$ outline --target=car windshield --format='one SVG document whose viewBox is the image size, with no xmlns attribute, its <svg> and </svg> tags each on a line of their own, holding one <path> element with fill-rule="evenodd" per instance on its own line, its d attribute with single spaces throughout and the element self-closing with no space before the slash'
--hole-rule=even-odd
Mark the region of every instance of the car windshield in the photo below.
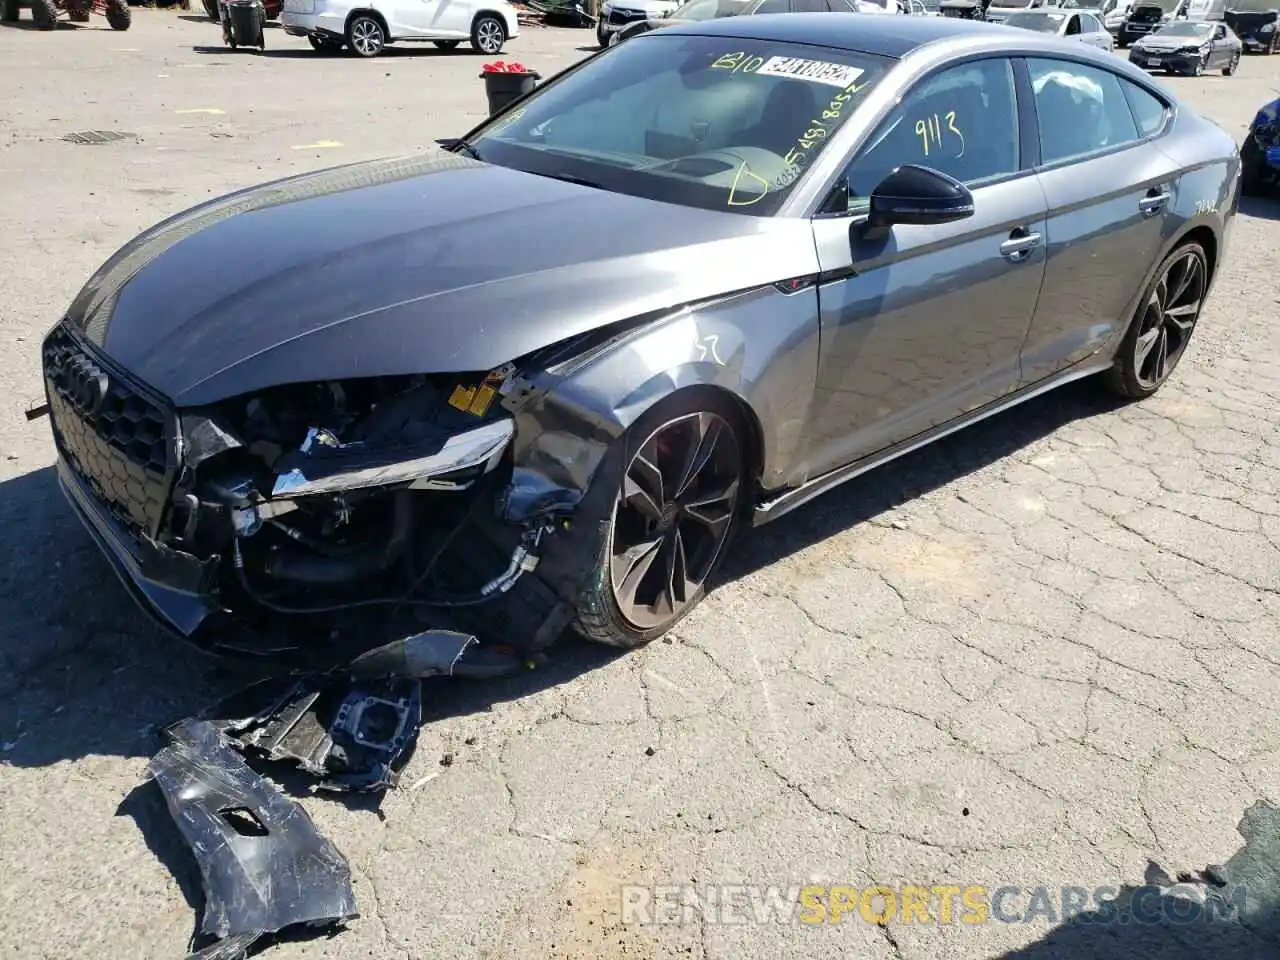
<svg viewBox="0 0 1280 960">
<path fill-rule="evenodd" d="M 775 213 L 800 177 L 894 62 L 887 58 L 822 46 L 726 37 L 690 36 L 659 31 L 613 47 L 534 93 L 515 109 L 484 125 L 467 143 L 474 155 L 486 162 L 621 193 L 690 206 L 763 216 Z"/>
<path fill-rule="evenodd" d="M 1031 4 L 1033 0 L 992 0 L 991 7 L 1006 9 L 1011 8 L 1028 8 Z"/>
<path fill-rule="evenodd" d="M 1233 0 L 1228 7 L 1228 12 L 1239 13 L 1267 13 L 1275 11 L 1280 7 L 1280 0 Z"/>
<path fill-rule="evenodd" d="M 1033 12 L 1018 12 L 1011 15 L 1003 22 L 1008 26 L 1048 33 L 1057 33 L 1066 18 L 1066 14 Z"/>
<path fill-rule="evenodd" d="M 1139 10 L 1158 10 L 1165 14 L 1174 12 L 1180 4 L 1181 0 L 1144 0 L 1134 6 L 1135 13 Z"/>
<path fill-rule="evenodd" d="M 690 0 L 674 10 L 671 15 L 671 19 L 694 21 L 701 21 L 737 15 L 746 7 L 746 0 Z"/>
<path fill-rule="evenodd" d="M 1186 37 L 1200 37 L 1209 35 L 1212 30 L 1212 25 L 1207 23 L 1191 22 L 1182 21 L 1169 24 L 1155 31 L 1155 35 L 1161 36 Z"/>
</svg>

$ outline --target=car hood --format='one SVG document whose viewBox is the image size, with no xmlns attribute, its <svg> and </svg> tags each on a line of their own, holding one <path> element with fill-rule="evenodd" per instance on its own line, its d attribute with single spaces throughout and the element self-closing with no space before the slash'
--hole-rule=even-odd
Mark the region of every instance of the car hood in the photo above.
<svg viewBox="0 0 1280 960">
<path fill-rule="evenodd" d="M 675 205 L 598 190 L 445 154 L 350 165 L 263 185 L 207 203 L 159 224 L 124 247 L 93 276 L 70 307 L 67 319 L 119 364 L 179 405 L 200 405 L 280 383 L 369 376 L 489 370 L 556 341 L 633 317 L 726 293 L 816 272 L 816 252 L 807 220 L 769 219 Z"/>
<path fill-rule="evenodd" d="M 1143 50 L 1158 52 L 1172 52 L 1183 48 L 1198 47 L 1208 42 L 1207 38 L 1202 39 L 1192 36 L 1163 37 L 1159 36 L 1148 36 L 1133 45 Z"/>
</svg>

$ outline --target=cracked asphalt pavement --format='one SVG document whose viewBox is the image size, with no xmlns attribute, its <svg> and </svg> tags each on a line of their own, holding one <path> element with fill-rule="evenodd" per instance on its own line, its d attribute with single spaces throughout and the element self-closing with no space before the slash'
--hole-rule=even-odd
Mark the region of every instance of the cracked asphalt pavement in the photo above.
<svg viewBox="0 0 1280 960">
<path fill-rule="evenodd" d="M 622 924 L 621 884 L 844 883 L 1115 885 L 1141 883 L 1149 858 L 1174 873 L 1224 862 L 1243 845 L 1235 826 L 1255 800 L 1280 803 L 1280 295 L 1276 280 L 1280 204 L 1247 202 L 1191 348 L 1171 382 L 1150 401 L 1122 407 L 1080 382 L 866 476 L 740 541 L 717 590 L 669 639 L 624 656 L 567 642 L 546 666 L 509 681 L 429 685 L 428 718 L 402 787 L 375 805 L 305 800 L 318 826 L 350 857 L 363 916 L 338 936 L 272 945 L 271 958 L 728 957 L 988 958 L 1019 949 L 1018 957 L 1275 956 L 1248 936 L 1230 948 L 1178 927 L 1147 929 L 1141 942 L 1100 927 L 1065 942 L 1051 923 L 921 924 Z M 158 746 L 155 727 L 186 715 L 247 679 L 245 668 L 209 660 L 158 634 L 130 602 L 56 491 L 47 423 L 26 424 L 21 411 L 40 396 L 38 340 L 94 268 L 137 231 L 204 198 L 303 169 L 421 149 L 478 121 L 485 109 L 476 56 L 413 47 L 374 61 L 321 57 L 272 28 L 266 56 L 223 51 L 217 29 L 194 13 L 136 10 L 133 29 L 0 30 L 0 576 L 0 943 L 12 958 L 181 957 L 201 903 L 198 875 L 143 768 Z M 1280 81 L 1280 59 L 1249 57 L 1237 76 L 1164 81 L 1238 137 Z M 581 58 L 591 32 L 530 28 L 506 53 L 547 75 Z M 74 145 L 59 138 L 86 129 L 136 134 L 111 145 Z"/>
</svg>

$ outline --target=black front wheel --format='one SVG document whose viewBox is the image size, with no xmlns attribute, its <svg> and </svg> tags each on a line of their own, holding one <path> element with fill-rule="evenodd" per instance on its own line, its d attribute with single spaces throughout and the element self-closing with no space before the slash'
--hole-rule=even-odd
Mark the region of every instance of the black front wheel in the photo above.
<svg viewBox="0 0 1280 960">
<path fill-rule="evenodd" d="M 1240 150 L 1241 164 L 1241 194 L 1245 196 L 1260 196 L 1264 191 L 1264 183 L 1263 170 L 1264 156 L 1251 131 Z"/>
<path fill-rule="evenodd" d="M 343 46 L 342 41 L 329 38 L 312 35 L 308 35 L 308 41 L 315 51 L 322 54 L 335 54 L 341 51 Z"/>
<path fill-rule="evenodd" d="M 52 0 L 31 0 L 32 18 L 38 30 L 51 30 L 55 29 L 58 12 Z"/>
<path fill-rule="evenodd" d="M 1207 256 L 1200 244 L 1189 242 L 1178 247 L 1162 262 L 1153 279 L 1106 376 L 1107 386 L 1114 392 L 1129 399 L 1142 399 L 1155 393 L 1171 374 L 1187 348 L 1202 308 L 1209 281 Z"/>
<path fill-rule="evenodd" d="M 131 10 L 126 0 L 108 0 L 105 12 L 106 18 L 111 29 L 118 31 L 124 31 L 129 29 L 131 25 Z"/>
<path fill-rule="evenodd" d="M 586 639 L 624 649 L 642 645 L 666 633 L 702 600 L 734 529 L 747 486 L 744 435 L 741 415 L 730 399 L 700 389 L 663 400 L 638 420 L 606 458 L 585 504 L 586 514 L 574 522 L 596 537 L 593 561 L 576 599 L 576 628 Z"/>
</svg>

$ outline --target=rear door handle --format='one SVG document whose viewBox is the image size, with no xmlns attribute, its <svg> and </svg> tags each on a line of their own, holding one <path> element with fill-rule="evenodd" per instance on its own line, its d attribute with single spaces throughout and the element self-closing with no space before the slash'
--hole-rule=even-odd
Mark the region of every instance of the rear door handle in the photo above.
<svg viewBox="0 0 1280 960">
<path fill-rule="evenodd" d="M 1140 212 L 1145 216 L 1150 216 L 1161 211 L 1164 207 L 1170 198 L 1170 193 L 1164 191 L 1150 194 L 1141 199 L 1138 204 Z"/>
<path fill-rule="evenodd" d="M 1003 257 L 1012 262 L 1021 262 L 1028 259 L 1034 249 L 1040 245 L 1043 236 L 1038 233 L 1029 233 L 1020 229 L 1000 245 L 1000 252 Z"/>
</svg>

